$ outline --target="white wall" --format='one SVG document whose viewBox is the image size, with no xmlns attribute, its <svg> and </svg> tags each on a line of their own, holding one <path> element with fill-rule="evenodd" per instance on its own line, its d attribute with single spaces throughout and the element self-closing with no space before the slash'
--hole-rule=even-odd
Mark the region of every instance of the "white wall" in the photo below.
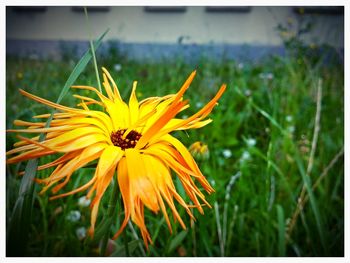
<svg viewBox="0 0 350 263">
<path fill-rule="evenodd" d="M 111 7 L 109 12 L 103 13 L 90 13 L 90 23 L 95 37 L 104 32 L 107 27 L 111 29 L 106 39 L 117 39 L 124 42 L 145 43 L 176 43 L 181 36 L 190 36 L 185 39 L 185 43 L 216 43 L 266 45 L 278 45 L 282 43 L 275 29 L 278 23 L 286 23 L 288 18 L 296 19 L 297 17 L 290 7 L 252 7 L 249 13 L 211 13 L 205 12 L 205 7 L 188 7 L 185 13 L 153 13 L 145 12 L 143 7 Z M 88 33 L 84 13 L 77 13 L 72 11 L 71 7 L 48 7 L 47 12 L 28 15 L 13 12 L 10 6 L 7 10 L 6 34 L 8 39 L 51 40 L 88 40 Z M 315 26 L 314 33 L 309 38 L 311 42 L 323 42 L 339 47 L 343 47 L 343 36 L 344 26 L 343 17 L 319 15 L 315 17 Z"/>
</svg>

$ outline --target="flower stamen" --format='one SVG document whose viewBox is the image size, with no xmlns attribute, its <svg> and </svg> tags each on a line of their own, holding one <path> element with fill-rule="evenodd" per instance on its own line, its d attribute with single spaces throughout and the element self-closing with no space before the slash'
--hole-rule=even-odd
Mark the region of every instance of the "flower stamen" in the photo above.
<svg viewBox="0 0 350 263">
<path fill-rule="evenodd" d="M 121 129 L 115 132 L 112 132 L 111 137 L 110 135 L 111 140 L 114 145 L 119 147 L 123 150 L 130 148 L 134 148 L 137 142 L 141 137 L 141 134 L 138 132 L 134 130 L 132 130 L 127 134 L 125 138 L 123 136 L 126 131 L 126 129 Z"/>
</svg>

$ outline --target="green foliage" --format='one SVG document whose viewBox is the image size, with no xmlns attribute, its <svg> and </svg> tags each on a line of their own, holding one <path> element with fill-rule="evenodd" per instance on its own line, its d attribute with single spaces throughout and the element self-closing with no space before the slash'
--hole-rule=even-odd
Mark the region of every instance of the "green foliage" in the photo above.
<svg viewBox="0 0 350 263">
<path fill-rule="evenodd" d="M 169 244 L 167 251 L 167 253 L 172 253 L 176 248 L 180 246 L 181 242 L 184 240 L 187 234 L 187 231 L 184 230 L 182 231 L 172 238 Z"/>
<path fill-rule="evenodd" d="M 207 197 L 213 208 L 204 208 L 204 216 L 194 210 L 196 221 L 193 226 L 186 212 L 177 204 L 179 212 L 187 227 L 185 231 L 171 218 L 173 229 L 171 235 L 161 213 L 156 215 L 145 209 L 145 219 L 153 241 L 148 251 L 144 248 L 138 228 L 125 227 L 126 235 L 108 243 L 106 252 L 113 256 L 126 256 L 126 243 L 131 256 L 183 256 L 221 256 L 223 248 L 224 256 L 344 256 L 344 157 L 338 159 L 315 190 L 311 187 L 344 145 L 344 70 L 343 65 L 334 63 L 325 64 L 321 56 L 318 60 L 290 56 L 282 57 L 271 57 L 259 62 L 223 61 L 219 63 L 202 59 L 195 67 L 182 60 L 152 63 L 142 63 L 124 59 L 120 61 L 111 56 L 102 60 L 97 57 L 99 65 L 105 66 L 115 78 L 123 98 L 128 98 L 134 80 L 138 81 L 137 93 L 140 100 L 152 96 L 161 96 L 176 92 L 193 69 L 197 69 L 197 76 L 184 96 L 190 100 L 191 107 L 178 116 L 191 115 L 212 98 L 221 83 L 228 83 L 228 89 L 210 115 L 212 123 L 198 130 L 173 133 L 188 147 L 194 142 L 200 140 L 209 146 L 210 158 L 198 164 L 217 192 Z M 80 241 L 75 231 L 81 227 L 90 228 L 90 208 L 77 205 L 80 194 L 48 202 L 48 193 L 34 198 L 32 217 L 30 221 L 29 240 L 26 256 L 99 256 L 99 244 L 84 238 Z M 19 87 L 50 100 L 57 98 L 72 66 L 66 61 L 39 60 L 7 58 L 7 128 L 13 128 L 12 123 L 14 119 L 30 120 L 32 115 L 47 112 L 47 108 L 35 105 L 17 92 Z M 24 169 L 24 164 L 7 166 L 7 223 L 13 213 L 21 178 L 16 174 Z M 306 170 L 309 160 L 315 122 L 317 83 L 318 79 L 322 79 L 322 105 L 319 136 L 312 169 L 308 177 Z M 289 223 L 297 206 L 298 198 L 304 183 L 310 201 L 305 204 L 290 236 L 287 235 Z M 93 168 L 83 168 L 73 174 L 71 182 L 61 191 L 68 191 L 88 181 L 93 174 Z M 93 66 L 89 65 L 74 83 L 85 85 L 95 85 L 95 76 Z M 124 215 L 122 206 L 118 200 L 110 237 L 118 230 Z M 97 223 L 101 222 L 108 209 L 109 196 L 112 191 L 111 186 L 102 200 Z M 69 221 L 67 217 L 71 211 L 78 211 L 81 215 L 78 221 Z M 68 96 L 61 101 L 63 105 L 75 105 L 80 102 Z M 174 183 L 180 195 L 189 201 L 174 174 Z M 12 134 L 7 134 L 7 151 L 17 139 Z M 40 171 L 38 177 L 45 177 L 52 171 Z M 114 64 L 121 64 L 121 71 L 114 71 Z M 83 95 L 93 95 L 81 90 L 73 91 Z M 48 157 L 40 159 L 40 164 L 52 160 Z M 215 201 L 218 207 L 216 216 L 214 207 Z"/>
</svg>

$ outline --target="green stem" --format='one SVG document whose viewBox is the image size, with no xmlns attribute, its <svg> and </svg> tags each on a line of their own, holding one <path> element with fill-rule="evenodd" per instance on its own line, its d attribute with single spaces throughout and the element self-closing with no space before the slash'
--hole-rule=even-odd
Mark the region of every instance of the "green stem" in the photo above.
<svg viewBox="0 0 350 263">
<path fill-rule="evenodd" d="M 117 178 L 115 178 L 115 180 L 113 190 L 111 195 L 110 198 L 108 206 L 107 214 L 105 218 L 107 220 L 113 217 L 115 213 L 116 209 L 117 198 L 118 196 L 117 191 L 118 193 L 118 187 Z M 100 255 L 103 256 L 105 255 L 108 241 L 109 237 L 109 231 L 106 231 L 105 235 L 102 238 L 102 242 L 101 246 Z"/>
<path fill-rule="evenodd" d="M 128 257 L 130 256 L 129 251 L 128 245 L 128 241 L 127 236 L 126 229 L 124 229 L 123 234 L 125 249 L 127 258 Z"/>
<path fill-rule="evenodd" d="M 89 21 L 88 16 L 87 9 L 88 8 L 84 7 L 85 16 L 86 18 L 87 26 L 89 30 L 89 34 L 90 50 L 91 50 L 93 59 L 94 65 L 96 76 L 97 81 L 99 90 L 102 94 L 101 84 L 100 83 L 100 79 L 99 77 L 97 63 L 95 53 L 93 46 L 92 38 L 91 33 L 91 29 L 89 25 Z"/>
</svg>

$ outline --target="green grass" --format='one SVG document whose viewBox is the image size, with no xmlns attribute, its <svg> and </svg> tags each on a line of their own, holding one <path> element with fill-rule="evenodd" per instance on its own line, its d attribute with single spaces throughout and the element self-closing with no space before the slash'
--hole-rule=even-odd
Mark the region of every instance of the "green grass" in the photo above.
<svg viewBox="0 0 350 263">
<path fill-rule="evenodd" d="M 215 121 L 201 129 L 174 133 L 187 146 L 198 140 L 209 145 L 210 159 L 198 162 L 202 172 L 214 186 L 216 192 L 207 197 L 213 209 L 205 208 L 204 216 L 194 211 L 197 220 L 192 228 L 189 218 L 181 207 L 177 206 L 188 228 L 184 232 L 178 223 L 173 223 L 173 235 L 171 235 L 161 214 L 145 213 L 146 223 L 154 243 L 147 252 L 143 250 L 130 227 L 126 227 L 126 237 L 129 242 L 130 256 L 189 256 L 344 256 L 344 163 L 342 154 L 329 170 L 325 170 L 344 146 L 344 70 L 341 64 L 330 62 L 326 63 L 306 57 L 270 57 L 258 63 L 246 62 L 243 65 L 231 60 L 216 62 L 203 59 L 194 65 L 179 59 L 171 62 L 141 63 L 116 57 L 100 58 L 97 53 L 98 64 L 107 67 L 115 79 L 123 97 L 128 98 L 134 80 L 138 80 L 138 97 L 143 98 L 176 92 L 193 69 L 197 69 L 197 76 L 185 96 L 190 100 L 191 108 L 181 115 L 189 115 L 198 110 L 197 103 L 206 103 L 212 98 L 222 83 L 228 83 L 227 90 L 210 116 Z M 29 256 L 98 256 L 98 243 L 85 240 L 79 240 L 75 231 L 80 227 L 89 228 L 90 208 L 80 208 L 76 202 L 82 194 L 52 201 L 48 201 L 48 194 L 40 196 L 35 194 L 27 249 L 25 254 Z M 21 88 L 52 101 L 56 100 L 74 65 L 65 61 L 59 62 L 13 58 L 7 58 L 6 127 L 11 128 L 14 119 L 31 120 L 32 115 L 49 112 L 47 107 L 36 104 L 20 95 L 17 89 Z M 24 169 L 25 163 L 7 166 L 6 180 L 7 186 L 7 224 L 11 218 L 21 179 L 16 173 Z M 317 100 L 317 82 L 322 78 L 322 92 L 320 126 L 313 164 L 310 174 L 306 173 L 313 141 Z M 290 237 L 286 235 L 288 224 L 297 206 L 297 202 L 304 182 L 308 183 L 307 192 L 309 199 L 297 220 Z M 76 172 L 64 191 L 68 191 L 92 177 L 93 168 L 83 168 Z M 97 86 L 93 67 L 91 62 L 75 84 Z M 122 205 L 119 196 L 117 206 L 117 217 L 111 228 L 111 235 L 117 230 L 123 217 Z M 98 223 L 107 211 L 108 199 L 113 187 L 109 187 L 100 207 Z M 115 241 L 114 255 L 125 255 L 123 235 Z M 67 215 L 74 210 L 80 211 L 82 217 L 76 222 L 67 221 Z M 70 96 L 72 90 L 60 104 L 72 106 L 79 102 Z M 10 150 L 16 139 L 13 134 L 7 134 L 6 150 Z M 314 183 L 324 171 L 325 175 L 317 188 L 311 190 Z M 179 182 L 174 174 L 174 180 L 180 194 L 186 198 Z M 123 67 L 118 73 L 113 70 L 114 63 L 120 63 Z M 39 171 L 37 177 L 47 177 L 50 171 Z M 224 150 L 230 150 L 233 155 L 227 159 L 224 155 Z M 40 163 L 49 162 L 51 157 L 41 158 Z M 137 237 L 141 236 L 138 229 L 134 224 Z M 36 184 L 36 193 L 41 189 Z M 87 91 L 77 91 L 86 95 Z"/>
</svg>

